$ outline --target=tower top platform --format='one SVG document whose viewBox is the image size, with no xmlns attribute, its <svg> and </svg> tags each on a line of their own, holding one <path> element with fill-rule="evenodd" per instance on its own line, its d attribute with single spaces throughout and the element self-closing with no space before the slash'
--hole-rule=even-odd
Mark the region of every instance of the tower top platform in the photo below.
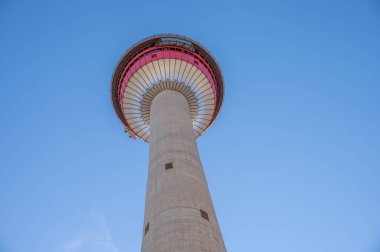
<svg viewBox="0 0 380 252">
<path fill-rule="evenodd" d="M 111 86 L 111 95 L 115 111 L 130 136 L 134 138 L 140 138 L 149 143 L 150 129 L 150 105 L 155 96 L 163 90 L 173 90 L 183 94 L 188 99 L 195 137 L 200 136 L 214 121 L 222 105 L 224 92 L 224 82 L 219 66 L 211 54 L 200 44 L 186 37 L 172 34 L 164 34 L 150 37 L 143 40 L 134 45 L 124 54 L 114 70 Z"/>
</svg>

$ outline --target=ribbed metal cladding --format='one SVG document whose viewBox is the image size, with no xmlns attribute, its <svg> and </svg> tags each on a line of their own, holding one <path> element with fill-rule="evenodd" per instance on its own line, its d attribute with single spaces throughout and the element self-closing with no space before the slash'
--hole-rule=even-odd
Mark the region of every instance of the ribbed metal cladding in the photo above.
<svg viewBox="0 0 380 252">
<path fill-rule="evenodd" d="M 164 90 L 153 99 L 150 111 L 150 120 L 151 134 L 149 168 L 146 198 L 145 218 L 143 223 L 149 223 L 149 231 L 143 234 L 142 241 L 142 252 L 198 252 L 202 251 L 213 252 L 222 252 L 226 251 L 211 199 L 203 169 L 200 160 L 196 143 L 188 101 L 181 93 L 171 90 Z M 163 168 L 169 162 L 175 164 L 175 169 L 168 171 Z M 208 220 L 204 216 L 203 212 L 207 213 Z"/>
</svg>

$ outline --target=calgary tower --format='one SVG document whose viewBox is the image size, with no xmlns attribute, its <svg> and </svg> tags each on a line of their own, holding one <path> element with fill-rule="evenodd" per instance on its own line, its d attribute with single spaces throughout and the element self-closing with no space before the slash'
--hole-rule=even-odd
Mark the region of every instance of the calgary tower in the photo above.
<svg viewBox="0 0 380 252">
<path fill-rule="evenodd" d="M 117 65 L 112 78 L 111 94 L 114 108 L 126 131 L 133 138 L 139 138 L 149 143 L 150 148 L 148 177 L 142 243 L 142 252 L 222 252 L 226 250 L 212 202 L 196 144 L 196 138 L 205 132 L 215 119 L 222 105 L 224 90 L 223 78 L 218 65 L 212 55 L 200 44 L 186 37 L 169 34 L 150 37 L 139 42 L 126 52 Z"/>
</svg>

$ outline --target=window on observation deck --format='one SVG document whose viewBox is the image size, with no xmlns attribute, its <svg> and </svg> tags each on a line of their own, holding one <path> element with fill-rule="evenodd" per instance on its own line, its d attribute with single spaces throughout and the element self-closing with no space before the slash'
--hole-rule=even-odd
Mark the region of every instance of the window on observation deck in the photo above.
<svg viewBox="0 0 380 252">
<path fill-rule="evenodd" d="M 166 163 L 165 166 L 166 171 L 167 170 L 173 168 L 173 163 Z"/>
<path fill-rule="evenodd" d="M 200 208 L 201 217 L 202 217 L 207 220 L 209 221 L 209 217 L 207 212 L 201 209 Z"/>
</svg>

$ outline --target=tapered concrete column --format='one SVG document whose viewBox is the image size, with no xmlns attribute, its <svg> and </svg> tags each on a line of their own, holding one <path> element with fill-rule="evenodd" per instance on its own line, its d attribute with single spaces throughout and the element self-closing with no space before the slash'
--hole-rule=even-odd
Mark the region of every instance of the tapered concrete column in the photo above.
<svg viewBox="0 0 380 252">
<path fill-rule="evenodd" d="M 142 243 L 142 252 L 222 252 L 226 251 L 214 210 L 204 173 L 199 156 L 188 103 L 185 97 L 180 93 L 170 90 L 165 90 L 158 94 L 152 102 L 150 113 L 150 154 L 145 213 Z"/>
</svg>

